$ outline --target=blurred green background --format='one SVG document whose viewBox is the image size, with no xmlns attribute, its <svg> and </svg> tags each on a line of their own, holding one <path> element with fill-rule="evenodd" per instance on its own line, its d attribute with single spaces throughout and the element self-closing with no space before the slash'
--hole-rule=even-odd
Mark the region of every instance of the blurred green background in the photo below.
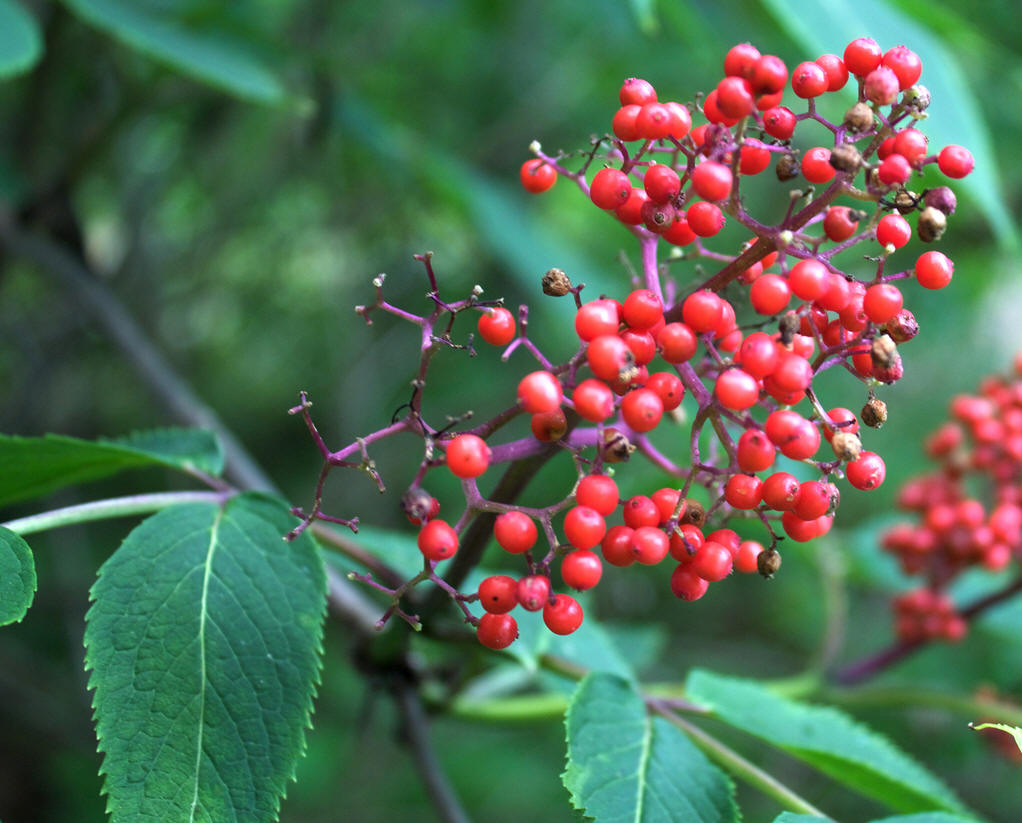
<svg viewBox="0 0 1022 823">
<path fill-rule="evenodd" d="M 1022 191 L 1022 27 L 1012 0 L 991 0 L 965 14 L 956 3 L 912 0 L 800 3 L 732 0 L 331 2 L 170 0 L 1 3 L 0 22 L 30 15 L 41 35 L 32 67 L 0 82 L 0 202 L 6 219 L 82 258 L 294 502 L 309 503 L 320 461 L 302 425 L 285 412 L 306 389 L 325 439 L 335 448 L 385 424 L 407 398 L 418 344 L 416 330 L 380 314 L 368 328 L 352 307 L 372 300 L 371 278 L 385 271 L 390 301 L 420 311 L 428 284 L 412 255 L 431 249 L 445 295 L 461 297 L 478 282 L 488 297 L 532 305 L 530 333 L 554 358 L 570 354 L 571 307 L 541 297 L 538 277 L 554 265 L 598 291 L 624 290 L 628 277 L 618 255 L 638 258 L 632 238 L 563 182 L 540 199 L 522 193 L 516 175 L 534 138 L 549 151 L 579 149 L 608 128 L 622 78 L 637 75 L 653 81 L 664 97 L 686 101 L 718 82 L 725 50 L 744 40 L 795 65 L 869 34 L 886 48 L 903 42 L 924 56 L 923 82 L 935 92 L 930 145 L 961 142 L 973 148 L 978 163 L 941 248 L 956 259 L 956 278 L 943 293 L 907 293 L 924 333 L 903 349 L 906 377 L 884 393 L 892 418 L 866 445 L 887 458 L 888 483 L 870 496 L 847 490 L 833 540 L 790 552 L 777 581 L 732 580 L 697 604 L 678 604 L 668 594 L 666 569 L 610 573 L 591 608 L 619 629 L 653 680 L 678 680 L 693 664 L 757 678 L 796 674 L 816 649 L 823 615 L 818 557 L 825 551 L 844 558 L 851 609 L 844 660 L 890 642 L 886 597 L 903 583 L 873 541 L 901 481 L 925 467 L 918 435 L 937 425 L 953 392 L 972 389 L 983 373 L 1006 370 L 1022 341 L 1017 244 L 1011 219 Z M 27 620 L 0 633 L 0 814 L 7 823 L 104 819 L 80 644 L 89 587 L 97 568 L 127 531 L 124 523 L 58 531 L 35 539 L 41 589 Z M 0 431 L 28 435 L 54 431 L 86 438 L 178 423 L 63 279 L 0 244 Z M 436 820 L 404 747 L 386 686 L 360 676 L 343 626 L 328 624 L 325 672 L 307 756 L 282 811 L 283 821 Z M 432 735 L 465 806 L 481 820 L 573 819 L 559 777 L 564 761 L 563 727 L 557 718 L 519 727 L 492 727 L 438 717 Z M 1022 820 L 1022 771 L 964 728 L 970 717 L 901 705 L 854 710 L 950 782 L 974 808 L 996 821 Z M 887 682 L 922 683 L 968 694 L 983 686 L 1022 700 L 1022 610 L 1011 606 L 991 615 L 962 647 L 930 649 L 890 675 Z M 521 354 L 505 365 L 488 349 L 472 364 L 456 351 L 439 356 L 427 397 L 427 414 L 487 414 L 506 405 L 507 386 L 531 366 Z M 372 452 L 393 493 L 381 497 L 365 477 L 336 477 L 328 488 L 326 511 L 383 527 L 402 528 L 397 496 L 412 477 L 417 444 L 398 438 Z M 733 741 L 842 820 L 865 820 L 881 811 L 765 749 Z M 60 494 L 53 506 L 180 482 L 150 473 Z M 572 468 L 552 465 L 528 494 L 545 503 L 570 487 Z M 865 392 L 847 378 L 823 387 L 824 403 L 859 408 Z M 656 473 L 634 464 L 621 473 L 623 492 L 655 489 Z M 749 821 L 769 820 L 778 809 L 740 786 Z M 493 657 L 472 649 L 466 677 L 493 663 Z M 433 490 L 456 511 L 455 485 Z M 445 651 L 422 647 L 423 661 L 445 660 Z M 170 20 L 183 41 L 174 41 L 157 23 Z M 696 273 L 677 267 L 682 284 Z"/>
</svg>

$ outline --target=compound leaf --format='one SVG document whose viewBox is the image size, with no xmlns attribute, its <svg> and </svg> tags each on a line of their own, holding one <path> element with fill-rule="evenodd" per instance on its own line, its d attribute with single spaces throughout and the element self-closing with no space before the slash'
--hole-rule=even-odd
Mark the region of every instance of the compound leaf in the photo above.
<svg viewBox="0 0 1022 823">
<path fill-rule="evenodd" d="M 287 99 L 286 90 L 276 75 L 247 49 L 245 45 L 224 32 L 209 26 L 199 26 L 187 23 L 170 12 L 128 0 L 64 0 L 65 4 L 84 20 L 131 47 L 175 69 L 240 98 L 269 105 L 279 105 Z"/>
<path fill-rule="evenodd" d="M 0 626 L 20 621 L 31 606 L 37 586 L 37 581 L 33 556 L 30 548 L 23 538 L 8 529 L 0 527 Z"/>
<path fill-rule="evenodd" d="M 16 75 L 29 70 L 37 63 L 42 53 L 42 40 L 36 20 L 15 0 L 0 0 L 0 78 Z"/>
<path fill-rule="evenodd" d="M 134 433 L 119 439 L 92 441 L 52 434 L 41 437 L 24 437 L 0 435 L 0 505 L 38 497 L 68 486 L 109 476 L 123 470 L 156 465 L 183 470 L 196 470 L 218 475 L 223 469 L 223 454 L 219 443 L 211 432 L 199 429 L 167 428 Z"/>
<path fill-rule="evenodd" d="M 683 733 L 660 717 L 650 717 L 643 701 L 632 682 L 610 674 L 590 674 L 579 683 L 565 717 L 568 745 L 568 764 L 561 780 L 570 793 L 573 806 L 600 823 L 720 823 L 740 820 L 730 780 L 706 758 Z"/>
<path fill-rule="evenodd" d="M 326 586 L 319 550 L 307 535 L 289 544 L 280 539 L 294 524 L 281 503 L 247 494 L 225 505 L 189 504 L 167 509 L 143 521 L 105 563 L 92 590 L 85 637 L 99 749 L 103 754 L 104 789 L 113 823 L 160 820 L 166 822 L 275 821 L 281 799 L 303 749 L 319 672 Z"/>
<path fill-rule="evenodd" d="M 686 680 L 687 697 L 711 709 L 715 716 L 786 751 L 861 793 L 876 798 L 898 811 L 911 812 L 935 809 L 963 811 L 963 807 L 947 786 L 885 738 L 861 725 L 845 714 L 833 708 L 807 705 L 780 697 L 753 681 L 721 676 L 702 670 L 694 670 Z"/>
</svg>

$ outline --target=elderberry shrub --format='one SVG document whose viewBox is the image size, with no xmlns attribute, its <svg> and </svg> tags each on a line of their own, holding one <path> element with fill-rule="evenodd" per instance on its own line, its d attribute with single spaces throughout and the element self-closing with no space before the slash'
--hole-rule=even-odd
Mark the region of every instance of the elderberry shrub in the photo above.
<svg viewBox="0 0 1022 823">
<path fill-rule="evenodd" d="M 638 241 L 642 264 L 640 280 L 616 295 L 589 295 L 564 272 L 553 268 L 541 280 L 544 295 L 573 298 L 578 349 L 565 360 L 550 358 L 527 336 L 528 306 L 515 315 L 477 289 L 461 301 L 442 298 L 430 255 L 420 255 L 430 284 L 428 313 L 419 315 L 388 303 L 378 276 L 375 303 L 356 309 L 369 323 L 372 311 L 390 313 L 421 328 L 421 356 L 411 401 L 391 425 L 332 452 L 312 423 L 307 397 L 291 412 L 303 416 L 325 459 L 313 507 L 295 533 L 319 518 L 356 527 L 357 521 L 334 518 L 320 511 L 323 482 L 333 466 L 360 468 L 384 486 L 368 451 L 374 441 L 400 433 L 416 433 L 425 443 L 420 464 L 402 500 L 424 556 L 423 572 L 391 588 L 367 575 L 351 575 L 391 597 L 380 624 L 396 614 L 417 628 L 420 620 L 402 607 L 414 585 L 429 579 L 453 600 L 486 647 L 505 648 L 518 634 L 513 609 L 540 611 L 549 630 L 566 635 L 583 623 L 582 607 L 564 588 L 590 589 L 601 581 L 604 561 L 614 566 L 675 564 L 669 585 L 679 599 L 696 600 L 735 569 L 768 577 L 780 568 L 779 540 L 809 541 L 831 529 L 844 481 L 857 490 L 875 490 L 885 479 L 884 459 L 863 447 L 860 425 L 879 426 L 887 412 L 874 391 L 904 374 L 899 347 L 919 331 L 901 288 L 941 289 L 951 281 L 954 263 L 938 250 L 918 253 L 914 267 L 891 272 L 890 258 L 901 247 L 939 240 L 955 207 L 955 195 L 945 186 L 917 193 L 907 187 L 930 164 L 952 179 L 967 175 L 974 163 L 967 149 L 950 145 L 933 154 L 921 129 L 931 94 L 918 83 L 923 68 L 917 56 L 902 45 L 885 52 L 874 41 L 860 37 L 837 54 L 799 64 L 791 74 L 782 60 L 743 43 L 727 52 L 721 82 L 695 104 L 660 100 L 653 84 L 634 77 L 623 83 L 608 133 L 582 152 L 550 156 L 533 142 L 534 157 L 521 165 L 521 183 L 530 194 L 546 192 L 563 176 Z M 423 417 L 422 402 L 430 360 L 444 348 L 474 349 L 457 316 L 471 316 L 483 341 L 537 361 L 531 372 L 508 375 L 507 409 L 489 421 L 468 428 L 463 421 L 438 427 Z M 483 497 L 476 479 L 506 463 L 573 458 L 578 481 L 541 509 Z M 520 578 L 489 577 L 478 591 L 458 591 L 489 539 L 521 559 Z M 845 369 L 869 397 L 860 417 L 842 405 L 826 406 L 813 386 L 820 372 Z M 663 470 L 663 486 L 620 502 L 614 471 L 635 453 Z M 452 525 L 438 518 L 440 504 L 425 488 L 433 470 L 449 470 L 460 479 L 465 501 Z M 778 222 L 747 212 L 744 191 L 772 165 L 776 173 L 769 193 Z M 858 101 L 832 123 L 820 111 L 850 81 L 858 85 Z M 530 415 L 532 436 L 506 440 L 501 426 L 518 415 Z M 725 524 L 733 518 L 752 518 L 762 530 L 761 540 L 744 540 Z M 843 268 L 838 256 L 858 246 L 869 262 L 865 274 Z M 649 435 L 667 428 L 687 447 L 669 455 Z M 729 221 L 744 233 L 744 242 L 724 239 Z M 696 486 L 708 490 L 708 509 L 691 494 Z M 677 263 L 692 259 L 700 264 L 687 273 Z M 469 527 L 483 516 L 487 535 Z M 437 567 L 456 554 L 441 578 Z M 716 442 L 701 446 L 704 429 Z"/>
<path fill-rule="evenodd" d="M 917 521 L 900 523 L 887 531 L 882 538 L 882 547 L 896 557 L 905 573 L 923 578 L 924 586 L 898 596 L 893 603 L 896 633 L 903 641 L 960 640 L 967 631 L 966 619 L 972 609 L 958 610 L 946 590 L 963 571 L 976 567 L 995 572 L 1005 569 L 1022 554 L 1022 353 L 1016 357 L 1014 375 L 986 377 L 975 395 L 957 395 L 949 405 L 950 418 L 926 439 L 926 454 L 938 464 L 934 472 L 909 479 L 899 491 L 898 506 L 917 515 Z"/>
</svg>

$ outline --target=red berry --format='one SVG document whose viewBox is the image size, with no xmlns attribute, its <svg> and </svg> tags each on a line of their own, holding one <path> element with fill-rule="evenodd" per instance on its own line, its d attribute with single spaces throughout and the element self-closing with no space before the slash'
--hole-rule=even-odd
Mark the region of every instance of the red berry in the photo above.
<svg viewBox="0 0 1022 823">
<path fill-rule="evenodd" d="M 615 209 L 614 213 L 618 220 L 627 225 L 638 225 L 643 222 L 642 209 L 645 204 L 648 200 L 648 195 L 643 188 L 633 187 L 627 201 L 622 205 Z"/>
<path fill-rule="evenodd" d="M 792 137 L 797 121 L 796 117 L 791 110 L 783 106 L 777 106 L 766 110 L 763 114 L 763 129 L 771 136 L 779 140 L 787 140 Z"/>
<path fill-rule="evenodd" d="M 447 443 L 447 465 L 451 472 L 456 476 L 463 479 L 477 477 L 484 473 L 488 466 L 491 454 L 489 447 L 483 439 L 473 434 L 460 434 Z"/>
<path fill-rule="evenodd" d="M 763 552 L 764 548 L 761 544 L 755 541 L 743 541 L 740 545 L 737 553 L 734 559 L 734 568 L 743 573 L 756 573 L 758 570 L 758 556 Z"/>
<path fill-rule="evenodd" d="M 753 332 L 744 339 L 740 347 L 736 360 L 746 372 L 757 378 L 762 378 L 770 374 L 777 365 L 779 358 L 777 347 L 772 337 L 764 332 Z"/>
<path fill-rule="evenodd" d="M 650 497 L 643 495 L 635 495 L 627 500 L 624 505 L 623 514 L 626 525 L 634 529 L 644 526 L 658 526 L 660 521 L 660 510 Z"/>
<path fill-rule="evenodd" d="M 621 105 L 642 105 L 657 101 L 657 94 L 653 85 L 647 81 L 636 77 L 632 77 L 625 80 L 619 92 L 619 98 Z"/>
<path fill-rule="evenodd" d="M 509 511 L 496 516 L 494 523 L 494 535 L 497 542 L 505 551 L 515 554 L 523 553 L 531 549 L 537 540 L 538 535 L 537 528 L 533 520 L 527 515 L 519 511 Z"/>
<path fill-rule="evenodd" d="M 589 341 L 601 335 L 617 333 L 620 322 L 619 306 L 616 301 L 602 298 L 583 304 L 578 310 L 575 317 L 575 328 L 580 340 Z"/>
<path fill-rule="evenodd" d="M 582 591 L 595 587 L 599 582 L 602 575 L 602 563 L 598 555 L 587 549 L 577 549 L 566 554 L 561 562 L 561 574 L 564 581 L 570 588 Z"/>
<path fill-rule="evenodd" d="M 828 75 L 824 68 L 815 62 L 803 62 L 797 66 L 791 75 L 791 81 L 792 89 L 797 96 L 804 99 L 818 97 L 827 91 L 830 80 Z"/>
<path fill-rule="evenodd" d="M 916 279 L 925 289 L 939 289 L 945 287 L 951 281 L 954 267 L 950 258 L 938 251 L 927 251 L 916 260 L 915 271 Z"/>
<path fill-rule="evenodd" d="M 707 290 L 700 290 L 689 295 L 682 304 L 682 314 L 685 324 L 695 332 L 700 333 L 714 330 L 720 322 L 724 311 L 722 299 L 714 292 Z"/>
<path fill-rule="evenodd" d="M 825 426 L 824 431 L 824 435 L 828 441 L 831 441 L 835 432 L 856 433 L 859 431 L 859 424 L 853 412 L 846 408 L 838 407 L 829 410 L 827 414 L 829 418 L 835 425 L 834 430 L 829 426 Z"/>
<path fill-rule="evenodd" d="M 902 156 L 913 166 L 917 166 L 921 160 L 925 158 L 928 150 L 928 140 L 925 134 L 914 128 L 906 128 L 895 134 L 894 152 Z"/>
<path fill-rule="evenodd" d="M 718 103 L 718 92 L 715 87 L 705 98 L 703 104 L 703 114 L 710 123 L 714 124 L 718 124 L 729 127 L 737 124 L 740 118 L 736 117 L 730 117 L 721 110 Z"/>
<path fill-rule="evenodd" d="M 612 119 L 612 130 L 617 137 L 625 142 L 640 139 L 640 136 L 636 124 L 637 117 L 642 107 L 636 104 L 627 104 L 618 109 Z"/>
<path fill-rule="evenodd" d="M 670 227 L 661 236 L 668 242 L 674 245 L 683 246 L 693 243 L 697 236 L 688 224 L 686 211 L 676 208 L 674 220 Z"/>
<path fill-rule="evenodd" d="M 691 601 L 698 600 L 706 593 L 709 583 L 694 572 L 690 567 L 690 563 L 683 563 L 677 567 L 672 574 L 670 581 L 671 589 L 675 596 L 682 600 Z"/>
<path fill-rule="evenodd" d="M 691 327 L 682 322 L 673 322 L 665 325 L 656 338 L 662 357 L 669 363 L 676 364 L 685 362 L 695 355 L 698 341 L 695 333 Z M 712 323 L 709 328 L 715 327 L 716 323 Z"/>
<path fill-rule="evenodd" d="M 887 51 L 882 57 L 882 65 L 892 70 L 898 79 L 900 90 L 904 90 L 916 83 L 920 78 L 922 71 L 922 64 L 920 58 L 913 52 L 902 44 Z"/>
<path fill-rule="evenodd" d="M 541 159 L 535 158 L 524 162 L 520 170 L 520 178 L 523 188 L 530 193 L 538 194 L 548 190 L 557 182 L 557 172 Z"/>
<path fill-rule="evenodd" d="M 641 388 L 625 394 L 621 402 L 621 413 L 624 420 L 634 431 L 642 433 L 650 431 L 658 425 L 662 417 L 664 409 L 663 403 L 658 395 L 650 389 Z"/>
<path fill-rule="evenodd" d="M 795 264 L 789 272 L 788 277 L 788 282 L 793 293 L 800 299 L 809 301 L 816 300 L 823 296 L 828 288 L 830 272 L 822 262 L 814 259 L 806 259 Z"/>
<path fill-rule="evenodd" d="M 846 464 L 846 475 L 851 485 L 859 490 L 871 490 L 877 488 L 883 483 L 886 473 L 886 467 L 882 458 L 874 452 L 862 451 L 858 459 Z"/>
<path fill-rule="evenodd" d="M 740 150 L 740 157 L 739 170 L 742 175 L 753 175 L 761 173 L 770 165 L 771 153 L 762 142 L 753 138 L 746 138 Z"/>
<path fill-rule="evenodd" d="M 518 401 L 526 412 L 533 414 L 553 411 L 559 407 L 563 398 L 560 382 L 552 373 L 540 369 L 527 375 L 519 383 L 517 391 Z"/>
<path fill-rule="evenodd" d="M 596 173 L 590 187 L 590 197 L 594 204 L 603 209 L 614 209 L 625 204 L 632 190 L 632 185 L 626 174 L 619 169 L 611 168 L 603 168 Z"/>
<path fill-rule="evenodd" d="M 672 115 L 670 110 L 662 104 L 655 102 L 643 104 L 636 117 L 635 126 L 640 138 L 648 140 L 655 140 L 665 138 L 670 134 L 672 126 Z"/>
<path fill-rule="evenodd" d="M 824 522 L 828 518 L 821 518 L 807 521 L 800 518 L 792 512 L 787 511 L 782 513 L 781 523 L 786 535 L 797 542 L 806 542 L 820 536 L 824 531 Z"/>
<path fill-rule="evenodd" d="M 830 181 L 835 176 L 836 171 L 830 162 L 831 153 L 830 149 L 823 147 L 816 147 L 807 151 L 803 157 L 801 167 L 803 176 L 810 182 L 820 184 Z"/>
<path fill-rule="evenodd" d="M 629 566 L 635 562 L 636 556 L 632 546 L 632 538 L 634 530 L 630 527 L 622 525 L 617 525 L 610 528 L 601 543 L 601 551 L 605 560 L 615 566 L 622 567 Z"/>
<path fill-rule="evenodd" d="M 832 206 L 826 212 L 823 223 L 824 232 L 829 239 L 834 242 L 842 242 L 852 236 L 858 228 L 858 220 L 853 218 L 853 210 L 845 206 Z M 798 292 L 792 283 L 793 291 L 799 296 Z M 801 299 L 817 299 L 804 297 Z"/>
<path fill-rule="evenodd" d="M 890 245 L 897 249 L 903 247 L 911 238 L 911 227 L 907 220 L 899 214 L 889 214 L 880 219 L 877 225 L 876 234 L 877 241 L 884 246 Z"/>
<path fill-rule="evenodd" d="M 563 409 L 558 408 L 552 411 L 531 415 L 530 428 L 534 437 L 541 442 L 553 442 L 561 439 L 567 431 L 567 420 Z"/>
<path fill-rule="evenodd" d="M 679 406 L 684 396 L 684 385 L 678 376 L 669 372 L 658 372 L 649 376 L 644 387 L 653 392 L 660 398 L 664 411 L 671 411 Z"/>
<path fill-rule="evenodd" d="M 669 552 L 670 542 L 666 534 L 661 530 L 653 526 L 641 526 L 634 529 L 631 538 L 631 548 L 636 560 L 642 565 L 655 565 L 664 559 Z"/>
<path fill-rule="evenodd" d="M 652 201 L 658 203 L 665 203 L 673 200 L 680 193 L 681 183 L 678 174 L 669 166 L 662 164 L 655 164 L 648 167 L 643 178 L 644 188 Z"/>
<path fill-rule="evenodd" d="M 732 47 L 725 56 L 724 63 L 724 72 L 726 76 L 747 78 L 751 76 L 755 65 L 761 56 L 759 50 L 750 43 L 741 43 Z"/>
<path fill-rule="evenodd" d="M 623 306 L 623 319 L 632 329 L 648 329 L 656 325 L 663 318 L 663 301 L 656 293 L 647 289 L 638 289 L 631 292 L 625 300 Z"/>
<path fill-rule="evenodd" d="M 750 510 L 758 506 L 762 499 L 762 481 L 754 475 L 736 474 L 729 478 L 725 486 L 724 496 L 726 500 L 732 507 L 742 510 Z"/>
<path fill-rule="evenodd" d="M 747 80 L 741 77 L 729 76 L 720 81 L 716 89 L 717 97 L 717 105 L 723 115 L 731 119 L 740 119 L 752 113 L 756 106 L 751 86 Z"/>
<path fill-rule="evenodd" d="M 707 201 L 718 201 L 726 199 L 732 190 L 733 178 L 730 168 L 724 164 L 712 161 L 704 161 L 697 166 L 692 173 L 691 178 L 692 185 L 697 195 Z M 699 234 L 698 230 L 694 226 L 693 229 Z M 691 224 L 691 216 L 689 220 Z"/>
<path fill-rule="evenodd" d="M 671 229 L 676 221 L 677 211 L 671 203 L 658 203 L 648 200 L 642 207 L 641 213 L 644 225 L 650 231 L 657 234 L 664 234 Z"/>
<path fill-rule="evenodd" d="M 731 368 L 721 372 L 715 383 L 714 394 L 719 401 L 725 408 L 735 411 L 741 411 L 749 408 L 757 402 L 759 398 L 760 386 L 758 380 L 746 371 L 740 368 Z"/>
<path fill-rule="evenodd" d="M 494 307 L 480 315 L 478 322 L 478 330 L 481 337 L 490 345 L 501 346 L 506 345 L 514 339 L 516 328 L 514 316 L 508 309 L 501 307 Z"/>
<path fill-rule="evenodd" d="M 782 59 L 774 55 L 762 55 L 753 66 L 751 81 L 754 91 L 765 96 L 772 95 L 778 97 L 778 102 L 788 78 L 788 70 Z"/>
<path fill-rule="evenodd" d="M 480 584 L 478 594 L 480 605 L 488 612 L 494 614 L 503 614 L 511 611 L 518 603 L 518 583 L 512 578 L 505 575 L 495 575 L 484 579 Z"/>
<path fill-rule="evenodd" d="M 704 542 L 703 532 L 697 527 L 691 524 L 683 524 L 677 528 L 670 538 L 669 552 L 673 558 L 683 563 L 688 563 Z"/>
<path fill-rule="evenodd" d="M 911 168 L 909 161 L 899 153 L 892 153 L 883 160 L 877 170 L 877 176 L 880 182 L 886 185 L 902 185 L 910 178 Z"/>
<path fill-rule="evenodd" d="M 731 552 L 724 546 L 714 541 L 707 539 L 698 550 L 690 565 L 691 570 L 703 579 L 709 582 L 721 581 L 731 573 L 733 565 L 733 558 Z"/>
<path fill-rule="evenodd" d="M 818 448 L 820 441 L 819 430 L 810 422 L 793 410 L 781 409 L 770 413 L 766 420 L 765 431 L 768 438 L 784 455 L 797 460 L 812 457 Z"/>
<path fill-rule="evenodd" d="M 605 475 L 587 475 L 580 480 L 576 489 L 576 501 L 578 505 L 589 507 L 605 517 L 613 513 L 617 506 L 619 498 L 618 487 L 613 478 Z"/>
<path fill-rule="evenodd" d="M 544 607 L 550 598 L 551 586 L 549 578 L 543 575 L 532 575 L 519 579 L 517 586 L 517 599 L 523 609 L 532 612 L 538 611 Z"/>
<path fill-rule="evenodd" d="M 559 635 L 568 635 L 577 630 L 583 622 L 583 612 L 581 607 L 575 599 L 565 594 L 557 594 L 552 596 L 543 609 L 543 620 L 550 631 Z"/>
<path fill-rule="evenodd" d="M 572 397 L 576 412 L 583 418 L 592 422 L 601 422 L 605 420 L 613 413 L 615 401 L 613 393 L 606 383 L 595 379 L 585 379 L 574 390 Z"/>
<path fill-rule="evenodd" d="M 941 172 L 950 178 L 957 179 L 967 176 L 974 169 L 974 159 L 971 153 L 964 147 L 957 145 L 949 145 L 941 150 L 938 156 L 938 166 Z"/>
<path fill-rule="evenodd" d="M 764 274 L 752 284 L 749 296 L 753 308 L 757 313 L 765 315 L 776 315 L 785 309 L 790 301 L 791 291 L 788 281 L 776 274 Z"/>
<path fill-rule="evenodd" d="M 885 323 L 890 320 L 901 310 L 903 303 L 903 298 L 899 289 L 891 283 L 879 283 L 871 286 L 867 289 L 863 302 L 863 308 L 869 320 L 878 325 Z"/>
<path fill-rule="evenodd" d="M 756 472 L 766 470 L 773 465 L 776 454 L 776 449 L 764 432 L 757 429 L 748 429 L 740 436 L 737 448 L 737 459 L 739 467 L 743 472 Z"/>
<path fill-rule="evenodd" d="M 769 377 L 780 390 L 786 392 L 803 392 L 808 388 L 812 380 L 813 374 L 812 365 L 805 358 L 794 352 L 783 350 L 779 353 L 778 364 Z"/>
<path fill-rule="evenodd" d="M 785 472 L 776 472 L 763 481 L 762 490 L 762 500 L 768 507 L 777 511 L 790 511 L 794 508 L 799 489 L 799 481 L 792 474 Z"/>
<path fill-rule="evenodd" d="M 420 530 L 417 541 L 418 548 L 427 559 L 434 561 L 439 561 L 449 558 L 456 553 L 459 541 L 457 534 L 449 524 L 439 518 L 430 521 Z"/>
<path fill-rule="evenodd" d="M 839 56 L 832 54 L 824 54 L 815 61 L 825 71 L 828 81 L 827 91 L 834 92 L 843 88 L 846 84 L 849 77 L 849 71 Z"/>
<path fill-rule="evenodd" d="M 680 141 L 688 134 L 691 128 L 691 115 L 688 109 L 681 104 L 673 101 L 670 101 L 665 104 L 670 116 L 670 121 L 668 137 L 670 137 Z"/>
<path fill-rule="evenodd" d="M 680 490 L 666 487 L 657 490 L 651 497 L 659 512 L 660 517 L 657 525 L 664 525 L 671 519 L 678 504 L 680 497 Z M 681 509 L 681 513 L 684 513 L 685 509 L 684 504 Z"/>
<path fill-rule="evenodd" d="M 844 51 L 843 60 L 847 68 L 851 73 L 861 77 L 876 69 L 881 64 L 882 52 L 876 41 L 870 38 L 858 38 L 850 43 Z"/>
<path fill-rule="evenodd" d="M 830 272 L 827 281 L 827 289 L 816 301 L 820 308 L 830 311 L 840 311 L 847 305 L 851 295 L 848 281 L 840 273 Z"/>
<path fill-rule="evenodd" d="M 796 516 L 803 520 L 814 520 L 824 515 L 830 509 L 832 501 L 832 487 L 826 483 L 811 480 L 802 483 L 795 498 L 793 511 Z"/>
<path fill-rule="evenodd" d="M 602 515 L 594 509 L 584 506 L 575 506 L 567 512 L 564 522 L 564 532 L 569 543 L 577 548 L 590 549 L 601 542 L 606 532 L 606 524 Z"/>
<path fill-rule="evenodd" d="M 605 381 L 615 381 L 619 379 L 620 375 L 634 365 L 634 358 L 627 344 L 617 334 L 609 334 L 596 337 L 589 343 L 587 351 L 587 360 L 590 368 L 596 376 Z"/>
<path fill-rule="evenodd" d="M 714 236 L 722 230 L 726 221 L 723 213 L 718 206 L 712 203 L 700 201 L 695 201 L 686 212 L 686 218 L 689 226 L 694 233 L 701 237 L 707 237 Z"/>
<path fill-rule="evenodd" d="M 481 644 L 493 650 L 501 650 L 511 645 L 518 636 L 518 628 L 514 617 L 508 614 L 488 614 L 482 616 L 477 627 L 477 636 Z"/>
</svg>

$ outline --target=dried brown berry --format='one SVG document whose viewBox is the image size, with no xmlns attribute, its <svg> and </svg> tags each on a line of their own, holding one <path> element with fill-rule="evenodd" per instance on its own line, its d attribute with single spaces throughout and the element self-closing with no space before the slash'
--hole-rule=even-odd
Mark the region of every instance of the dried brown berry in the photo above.
<svg viewBox="0 0 1022 823">
<path fill-rule="evenodd" d="M 779 552 L 774 549 L 767 549 L 760 553 L 757 558 L 757 567 L 759 574 L 768 579 L 774 576 L 780 568 L 781 564 L 781 556 Z"/>
<path fill-rule="evenodd" d="M 874 428 L 880 428 L 888 417 L 887 408 L 885 403 L 870 392 L 869 399 L 862 409 L 860 418 L 865 425 Z"/>
<path fill-rule="evenodd" d="M 424 488 L 416 486 L 407 490 L 402 496 L 401 501 L 402 508 L 408 517 L 424 522 L 428 519 L 434 504 L 434 498 Z"/>
<path fill-rule="evenodd" d="M 920 213 L 917 223 L 917 236 L 924 242 L 933 242 L 939 240 L 943 235 L 947 226 L 947 218 L 943 212 L 934 207 L 927 207 Z"/>
<path fill-rule="evenodd" d="M 856 460 L 860 456 L 862 449 L 862 443 L 858 436 L 851 432 L 839 431 L 834 433 L 831 443 L 835 455 L 840 461 L 849 462 Z"/>
<path fill-rule="evenodd" d="M 572 286 L 571 282 L 565 272 L 557 268 L 552 268 L 542 277 L 542 289 L 545 295 L 559 297 L 564 296 L 571 292 Z"/>
<path fill-rule="evenodd" d="M 871 347 L 871 354 L 872 362 L 874 367 L 885 367 L 890 366 L 898 356 L 897 346 L 893 339 L 887 334 L 878 335 L 872 342 Z"/>
<path fill-rule="evenodd" d="M 775 167 L 776 175 L 779 181 L 783 182 L 794 178 L 798 176 L 800 172 L 800 164 L 796 157 L 792 154 L 784 154 L 779 158 Z"/>
<path fill-rule="evenodd" d="M 899 213 L 903 215 L 909 214 L 919 208 L 920 198 L 913 192 L 904 189 L 896 192 L 894 204 Z"/>
<path fill-rule="evenodd" d="M 859 169 L 862 164 L 862 157 L 860 151 L 852 144 L 843 144 L 835 147 L 831 152 L 830 159 L 830 165 L 840 172 L 854 173 Z"/>
<path fill-rule="evenodd" d="M 915 337 L 919 331 L 919 325 L 913 313 L 908 308 L 902 308 L 894 317 L 886 323 L 884 327 L 888 335 L 897 343 L 903 343 Z"/>
<path fill-rule="evenodd" d="M 874 114 L 872 108 L 867 104 L 863 102 L 859 102 L 848 109 L 844 116 L 843 123 L 849 132 L 858 134 L 871 130 L 874 125 Z"/>
<path fill-rule="evenodd" d="M 706 513 L 703 504 L 697 500 L 690 498 L 685 498 L 685 508 L 679 521 L 679 525 L 690 524 L 698 528 L 702 528 L 706 521 Z"/>
<path fill-rule="evenodd" d="M 627 437 L 617 429 L 611 427 L 603 430 L 603 438 L 602 457 L 604 462 L 611 463 L 624 462 L 628 460 L 635 449 L 630 443 Z"/>
<path fill-rule="evenodd" d="M 929 107 L 932 98 L 931 93 L 928 88 L 922 85 L 913 85 L 904 91 L 902 101 L 904 105 L 917 111 L 923 111 Z"/>
<path fill-rule="evenodd" d="M 792 312 L 788 312 L 781 317 L 779 323 L 780 343 L 786 347 L 790 347 L 794 338 L 794 334 L 798 332 L 801 326 L 800 318 Z"/>
</svg>

